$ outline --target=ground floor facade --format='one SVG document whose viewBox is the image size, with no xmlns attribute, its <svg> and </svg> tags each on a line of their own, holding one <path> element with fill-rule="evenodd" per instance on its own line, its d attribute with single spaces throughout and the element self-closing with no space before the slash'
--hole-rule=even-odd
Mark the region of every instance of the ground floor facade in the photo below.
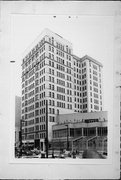
<svg viewBox="0 0 121 180">
<path fill-rule="evenodd" d="M 93 149 L 100 152 L 106 152 L 107 154 L 108 130 L 108 123 L 107 112 L 103 111 L 99 112 L 87 113 L 79 113 L 58 115 L 57 120 L 58 118 L 58 122 L 54 125 L 53 125 L 51 130 L 52 136 L 51 142 L 48 137 L 48 143 L 46 138 L 41 138 L 37 136 L 33 139 L 29 140 L 22 140 L 23 145 L 25 145 L 31 148 L 38 148 L 42 151 L 46 151 L 47 146 L 49 151 L 50 150 L 57 150 L 61 151 L 65 149 L 71 151 L 83 151 L 86 149 Z"/>
<path fill-rule="evenodd" d="M 53 140 L 52 145 L 52 149 L 54 150 L 58 150 L 63 151 L 65 149 L 71 151 L 75 151 L 82 152 L 87 149 L 94 150 L 95 150 L 102 153 L 104 152 L 107 153 L 107 137 L 105 136 L 93 136 L 91 137 L 81 136 L 78 138 L 74 138 L 76 139 L 69 138 L 68 143 L 66 139 L 63 139 Z"/>
</svg>

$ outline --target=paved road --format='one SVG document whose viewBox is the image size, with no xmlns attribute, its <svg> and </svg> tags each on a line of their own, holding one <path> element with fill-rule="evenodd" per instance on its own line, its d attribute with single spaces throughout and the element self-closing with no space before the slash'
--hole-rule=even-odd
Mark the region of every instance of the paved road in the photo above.
<svg viewBox="0 0 121 180">
<path fill-rule="evenodd" d="M 95 150 L 85 150 L 83 153 L 82 158 L 87 158 L 92 159 L 90 158 L 95 159 L 102 159 L 103 157 Z"/>
</svg>

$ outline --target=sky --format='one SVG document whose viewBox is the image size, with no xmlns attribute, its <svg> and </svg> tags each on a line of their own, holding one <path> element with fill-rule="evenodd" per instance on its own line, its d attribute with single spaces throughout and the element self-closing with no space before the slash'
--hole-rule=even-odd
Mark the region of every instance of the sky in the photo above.
<svg viewBox="0 0 121 180">
<path fill-rule="evenodd" d="M 112 97 L 113 83 L 113 66 L 114 46 L 113 42 L 114 36 L 114 27 L 113 20 L 114 20 L 112 16 L 84 16 L 82 15 L 78 16 L 74 15 L 69 17 L 70 16 L 57 15 L 56 18 L 51 15 L 12 15 L 11 22 L 11 53 L 12 59 L 16 61 L 15 66 L 15 91 L 16 95 L 21 96 L 21 70 L 22 54 L 45 28 L 47 28 L 56 33 L 60 35 L 69 41 L 73 44 L 73 53 L 78 56 L 81 57 L 87 54 L 88 55 L 97 60 L 103 64 L 103 79 L 104 101 L 104 110 L 109 110 L 109 103 Z"/>
</svg>

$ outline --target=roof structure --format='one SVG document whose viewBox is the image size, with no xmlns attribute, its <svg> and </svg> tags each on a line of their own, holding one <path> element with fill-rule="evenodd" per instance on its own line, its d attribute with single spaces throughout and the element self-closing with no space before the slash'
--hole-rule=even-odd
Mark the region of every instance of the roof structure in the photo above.
<svg viewBox="0 0 121 180">
<path fill-rule="evenodd" d="M 102 63 L 101 63 L 98 61 L 87 55 L 86 55 L 81 58 L 79 59 L 82 61 L 86 60 L 87 59 L 101 66 L 102 67 L 103 67 Z"/>
</svg>

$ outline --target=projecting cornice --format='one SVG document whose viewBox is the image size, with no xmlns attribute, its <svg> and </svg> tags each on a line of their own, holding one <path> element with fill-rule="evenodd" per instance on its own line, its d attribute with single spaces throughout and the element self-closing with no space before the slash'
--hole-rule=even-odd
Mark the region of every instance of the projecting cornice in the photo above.
<svg viewBox="0 0 121 180">
<path fill-rule="evenodd" d="M 86 55 L 81 58 L 79 59 L 82 61 L 86 60 L 87 58 L 90 62 L 91 61 L 102 67 L 103 67 L 102 63 L 101 63 L 98 61 L 87 55 Z"/>
</svg>

